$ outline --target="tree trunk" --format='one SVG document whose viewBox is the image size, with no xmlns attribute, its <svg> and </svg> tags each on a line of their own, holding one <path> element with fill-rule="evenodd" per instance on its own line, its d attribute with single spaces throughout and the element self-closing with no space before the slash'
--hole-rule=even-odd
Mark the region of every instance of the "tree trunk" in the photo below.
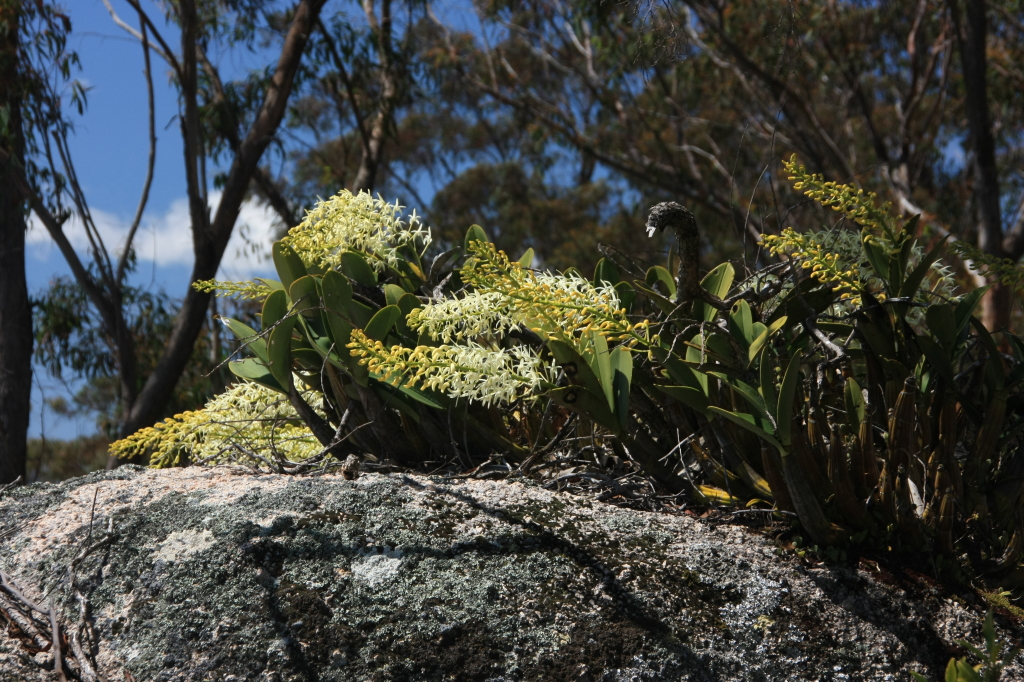
<svg viewBox="0 0 1024 682">
<path fill-rule="evenodd" d="M 987 98 L 987 29 L 986 6 L 984 0 L 965 0 L 966 22 L 962 21 L 958 0 L 950 0 L 951 11 L 956 31 L 965 87 L 965 107 L 974 155 L 975 195 L 979 220 L 978 245 L 983 252 L 1004 259 L 999 180 L 996 163 L 995 144 Z M 1007 288 L 995 281 L 993 288 L 985 296 L 982 303 L 982 320 L 988 330 L 1005 329 L 1009 323 L 1011 295 Z"/>
<path fill-rule="evenodd" d="M 25 276 L 25 240 L 26 224 L 23 198 L 12 183 L 5 178 L 0 184 L 0 484 L 9 483 L 20 476 L 24 479 L 31 395 L 33 330 L 31 310 Z M 22 127 L 20 87 L 18 71 L 20 0 L 0 0 L 0 27 L 5 29 L 0 35 L 0 108 L 7 108 L 7 134 L 0 138 L 0 143 L 13 163 L 24 163 L 24 140 Z"/>
<path fill-rule="evenodd" d="M 398 93 L 395 78 L 392 51 L 392 21 L 390 0 L 383 0 L 380 19 L 377 18 L 374 7 L 374 0 L 364 0 L 363 4 L 368 23 L 376 34 L 380 72 L 381 101 L 370 131 L 363 139 L 361 162 L 349 191 L 357 194 L 363 191 L 372 192 L 377 180 L 377 174 L 383 159 L 385 140 L 393 121 L 395 102 Z"/>
<path fill-rule="evenodd" d="M 31 396 L 33 335 L 31 310 L 25 278 L 25 238 L 26 224 L 22 199 L 9 184 L 0 187 L 0 387 L 0 484 L 8 483 L 20 476 L 24 477 Z M 20 121 L 11 115 L 12 127 L 20 126 Z"/>
</svg>

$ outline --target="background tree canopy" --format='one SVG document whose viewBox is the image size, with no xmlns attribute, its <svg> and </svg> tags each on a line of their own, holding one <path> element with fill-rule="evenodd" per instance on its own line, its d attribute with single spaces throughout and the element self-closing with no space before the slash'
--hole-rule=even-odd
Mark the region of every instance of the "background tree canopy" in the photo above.
<svg viewBox="0 0 1024 682">
<path fill-rule="evenodd" d="M 514 251 L 532 245 L 547 265 L 587 269 L 598 256 L 596 242 L 632 246 L 646 207 L 661 199 L 682 200 L 694 209 L 701 224 L 713 226 L 705 252 L 757 260 L 759 234 L 775 234 L 788 225 L 815 229 L 830 222 L 824 213 L 814 214 L 787 189 L 777 160 L 797 151 L 811 169 L 876 192 L 906 214 L 922 213 L 922 229 L 933 235 L 951 234 L 1001 258 L 1019 259 L 1024 249 L 1021 162 L 1021 4 L 990 2 L 984 12 L 953 2 L 881 3 L 753 2 L 620 3 L 477 2 L 479 25 L 468 31 L 448 26 L 427 8 L 410 7 L 403 39 L 402 99 L 396 100 L 392 132 L 376 189 L 414 205 L 444 234 L 457 234 L 473 221 L 492 231 L 499 246 Z M 327 70 L 290 123 L 313 135 L 315 143 L 292 153 L 294 203 L 302 205 L 350 184 L 358 161 L 358 101 L 337 96 L 339 72 Z M 985 320 L 993 328 L 1007 325 L 1010 299 L 1002 293 L 986 307 Z M 996 210 L 983 208 L 995 196 Z"/>
<path fill-rule="evenodd" d="M 759 241 L 790 226 L 802 231 L 834 226 L 836 215 L 792 190 L 780 163 L 795 152 L 813 173 L 875 192 L 902 214 L 921 214 L 917 237 L 927 244 L 947 235 L 965 246 L 954 274 L 962 289 L 995 282 L 980 306 L 989 329 L 1019 326 L 1015 279 L 998 268 L 1024 256 L 1024 87 L 1024 7 L 1019 0 L 878 2 L 740 0 L 712 2 L 475 2 L 468 13 L 445 3 L 319 0 L 184 0 L 153 4 L 140 0 L 110 1 L 114 21 L 143 46 L 140 51 L 180 92 L 180 129 L 162 137 L 160 153 L 185 157 L 192 237 L 196 259 L 192 281 L 213 277 L 246 196 L 271 205 L 284 228 L 294 226 L 315 200 L 343 189 L 370 191 L 417 209 L 443 242 L 457 243 L 473 222 L 482 225 L 498 247 L 514 255 L 533 247 L 539 266 L 591 272 L 602 250 L 621 250 L 642 265 L 672 265 L 670 237 L 641 238 L 649 206 L 667 199 L 690 207 L 702 228 L 701 260 L 706 268 L 731 259 L 739 272 L 774 262 Z M 234 350 L 219 341 L 209 295 L 191 290 L 145 295 L 126 284 L 133 257 L 96 248 L 79 257 L 81 267 L 35 301 L 35 353 L 47 371 L 85 373 L 93 383 L 68 409 L 94 410 L 110 433 L 123 435 L 206 400 L 221 385 L 205 375 Z M 63 40 L 74 35 L 75 7 L 3 0 L 8 26 L 2 64 L 3 166 L 19 192 L 7 214 L 49 211 L 54 223 L 88 214 L 88 197 L 76 187 L 73 164 L 47 141 L 74 134 L 75 105 L 65 95 L 76 74 Z M 7 351 L 26 327 L 6 323 L 13 304 L 6 295 L 0 303 L 0 363 L 24 366 L 24 355 Z M 232 51 L 264 57 L 264 64 L 239 78 L 225 76 Z M 3 378 L 0 412 L 14 414 L 26 388 Z M 0 456 L 15 477 L 25 453 L 16 436 L 5 441 Z M 229 200 L 211 214 L 207 195 L 219 187 Z M 24 221 L 5 220 L 4 238 L 24 230 Z M 163 34 L 169 25 L 181 36 L 178 43 Z"/>
</svg>

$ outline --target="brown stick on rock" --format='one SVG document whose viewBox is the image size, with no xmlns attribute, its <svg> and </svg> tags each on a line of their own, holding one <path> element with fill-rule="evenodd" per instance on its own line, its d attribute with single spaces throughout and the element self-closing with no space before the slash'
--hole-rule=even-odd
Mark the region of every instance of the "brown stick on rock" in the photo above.
<svg viewBox="0 0 1024 682">
<path fill-rule="evenodd" d="M 53 604 L 51 599 L 48 612 L 50 622 L 52 637 L 52 647 L 51 651 L 54 659 L 54 669 L 60 682 L 67 682 L 67 678 L 64 672 L 63 665 L 63 657 L 60 644 L 60 630 Z M 85 665 L 83 665 L 83 670 L 85 669 Z"/>
<path fill-rule="evenodd" d="M 650 211 L 646 227 L 650 237 L 667 228 L 671 228 L 675 233 L 679 251 L 679 261 L 677 277 L 676 303 L 698 299 L 700 288 L 699 271 L 700 235 L 695 218 L 691 212 L 678 203 L 672 202 L 663 202 L 654 206 Z"/>
<path fill-rule="evenodd" d="M 5 618 L 16 626 L 24 636 L 28 638 L 37 649 L 43 651 L 47 651 L 51 648 L 51 643 L 38 629 L 32 621 L 30 617 L 21 611 L 16 604 L 11 601 L 2 594 L 0 594 L 0 612 Z"/>
</svg>

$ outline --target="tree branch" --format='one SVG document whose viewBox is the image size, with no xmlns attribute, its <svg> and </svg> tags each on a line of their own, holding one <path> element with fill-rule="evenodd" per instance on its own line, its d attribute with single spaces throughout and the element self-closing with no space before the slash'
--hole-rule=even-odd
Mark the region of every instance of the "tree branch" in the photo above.
<svg viewBox="0 0 1024 682">
<path fill-rule="evenodd" d="M 142 20 L 159 43 L 159 47 L 150 44 L 145 36 L 120 18 L 108 0 L 103 1 L 116 25 L 117 25 L 152 49 L 167 62 L 180 78 L 182 69 L 173 52 L 160 34 L 156 27 L 142 9 L 137 0 L 126 0 L 130 6 L 138 12 Z"/>
<path fill-rule="evenodd" d="M 702 23 L 716 34 L 735 61 L 736 65 L 766 86 L 789 117 L 795 121 L 797 117 L 790 106 L 790 102 L 795 104 L 800 115 L 824 145 L 846 179 L 852 179 L 857 176 L 848 161 L 824 127 L 806 100 L 785 83 L 763 69 L 747 56 L 746 52 L 729 38 L 721 21 L 716 21 L 706 8 L 693 0 L 686 0 L 688 6 L 695 12 Z"/>
<path fill-rule="evenodd" d="M 317 26 L 323 36 L 329 53 L 346 91 L 347 98 L 351 107 L 354 121 L 362 141 L 364 149 L 368 147 L 370 138 L 365 126 L 353 85 L 333 39 L 322 20 L 318 19 Z"/>
<path fill-rule="evenodd" d="M 149 127 L 149 148 L 147 173 L 142 192 L 133 221 L 130 226 L 123 249 L 120 255 L 115 275 L 115 281 L 120 283 L 124 276 L 132 243 L 137 230 L 140 224 L 148 198 L 154 174 L 157 138 L 155 131 L 155 109 L 150 57 L 149 52 L 149 44 L 146 38 L 146 23 L 140 18 L 140 22 L 147 88 L 147 99 L 149 115 L 148 119 Z"/>
<path fill-rule="evenodd" d="M 371 28 L 377 39 L 377 50 L 380 63 L 379 76 L 381 87 L 381 95 L 377 113 L 370 131 L 368 141 L 365 141 L 362 158 L 350 190 L 355 193 L 373 190 L 378 169 L 382 161 L 385 136 L 392 124 L 397 88 L 393 71 L 391 0 L 382 0 L 379 21 L 374 9 L 374 0 L 363 0 L 364 13 Z"/>
<path fill-rule="evenodd" d="M 278 188 L 273 179 L 265 169 L 257 167 L 252 175 L 257 191 L 268 203 L 288 229 L 295 226 L 302 220 L 293 209 L 291 204 Z"/>
<path fill-rule="evenodd" d="M 197 45 L 197 57 L 210 81 L 214 94 L 214 101 L 221 106 L 228 125 L 218 132 L 224 136 L 233 152 L 237 153 L 241 145 L 238 120 L 228 101 L 220 74 L 210 61 L 202 48 Z M 269 174 L 257 165 L 252 176 L 259 193 L 264 197 L 287 227 L 292 227 L 299 222 L 289 202 L 278 189 Z"/>
</svg>

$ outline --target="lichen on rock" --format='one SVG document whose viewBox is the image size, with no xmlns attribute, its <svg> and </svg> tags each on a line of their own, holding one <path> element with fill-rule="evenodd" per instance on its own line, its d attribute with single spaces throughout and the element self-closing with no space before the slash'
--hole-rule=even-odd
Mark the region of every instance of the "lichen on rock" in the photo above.
<svg viewBox="0 0 1024 682">
<path fill-rule="evenodd" d="M 160 681 L 535 680 L 896 680 L 918 669 L 938 679 L 956 638 L 977 638 L 980 607 L 954 601 L 936 590 L 924 599 L 855 567 L 806 566 L 741 526 L 716 526 L 687 516 L 637 512 L 517 483 L 369 474 L 357 478 L 246 475 L 224 468 L 150 470 L 128 467 L 54 485 L 25 486 L 0 498 L 0 531 L 13 530 L 1 543 L 0 566 L 33 596 L 53 595 L 65 622 L 76 622 L 78 610 L 63 582 L 67 566 L 89 536 L 113 518 L 114 539 L 105 551 L 89 557 L 77 571 L 91 600 L 100 672 L 110 678 Z M 0 642 L 0 679 L 48 680 L 51 676 L 9 638 Z"/>
</svg>

